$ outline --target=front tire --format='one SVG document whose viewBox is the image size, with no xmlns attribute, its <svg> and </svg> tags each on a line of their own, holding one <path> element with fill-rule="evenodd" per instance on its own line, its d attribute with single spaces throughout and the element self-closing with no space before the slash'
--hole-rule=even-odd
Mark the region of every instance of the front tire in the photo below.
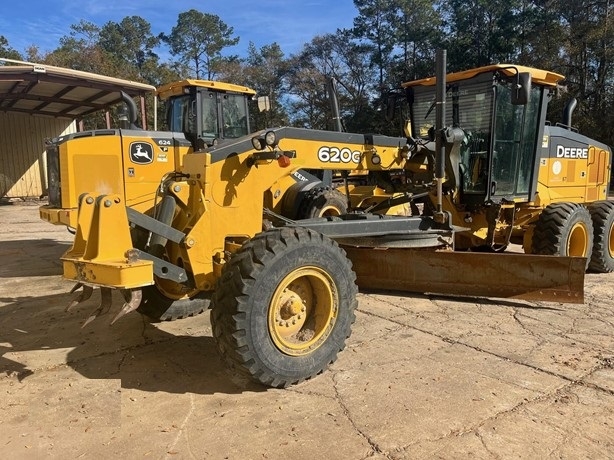
<svg viewBox="0 0 614 460">
<path fill-rule="evenodd" d="M 256 236 L 244 245 L 225 266 L 214 295 L 211 322 L 218 349 L 225 360 L 230 366 L 255 381 L 273 387 L 286 387 L 317 375 L 336 359 L 338 352 L 344 348 L 355 318 L 357 288 L 355 282 L 355 275 L 344 251 L 332 240 L 316 232 L 302 228 L 286 228 L 267 231 Z"/>
<path fill-rule="evenodd" d="M 532 245 L 532 253 L 537 254 L 583 257 L 587 258 L 587 268 L 591 257 L 593 246 L 593 226 L 590 214 L 587 208 L 580 204 L 574 203 L 556 203 L 546 207 L 540 215 L 534 230 Z"/>
<path fill-rule="evenodd" d="M 593 250 L 589 266 L 589 270 L 599 273 L 609 273 L 614 271 L 614 202 L 610 201 L 599 201 L 591 204 L 589 207 L 594 229 L 593 238 Z"/>
</svg>

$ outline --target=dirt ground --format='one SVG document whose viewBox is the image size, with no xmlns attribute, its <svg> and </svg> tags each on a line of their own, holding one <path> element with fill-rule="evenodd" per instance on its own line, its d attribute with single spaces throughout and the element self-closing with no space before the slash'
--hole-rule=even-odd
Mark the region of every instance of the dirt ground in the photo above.
<svg viewBox="0 0 614 460">
<path fill-rule="evenodd" d="M 20 459 L 53 458 L 283 459 L 552 458 L 614 458 L 614 275 L 587 275 L 584 305 L 400 295 L 396 293 L 360 293 L 357 319 L 347 346 L 333 366 L 317 378 L 285 390 L 265 389 L 240 379 L 225 368 L 215 350 L 208 314 L 171 323 L 152 324 L 134 312 L 110 327 L 108 314 L 81 330 L 80 325 L 98 303 L 94 297 L 68 314 L 64 311 L 72 284 L 62 279 L 59 257 L 69 246 L 71 235 L 64 229 L 39 221 L 37 205 L 0 205 L 0 447 L 3 458 Z M 113 311 L 118 310 L 122 300 L 115 298 Z"/>
</svg>

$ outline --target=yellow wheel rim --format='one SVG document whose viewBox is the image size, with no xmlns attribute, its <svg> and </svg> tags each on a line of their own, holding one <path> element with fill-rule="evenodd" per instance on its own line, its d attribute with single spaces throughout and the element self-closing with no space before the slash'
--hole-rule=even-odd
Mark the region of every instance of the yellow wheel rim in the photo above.
<svg viewBox="0 0 614 460">
<path fill-rule="evenodd" d="M 155 277 L 155 284 L 161 294 L 168 298 L 172 300 L 178 300 L 187 297 L 191 297 L 201 291 L 195 288 L 187 288 L 186 286 L 177 283 L 173 281 L 161 278 Z"/>
<path fill-rule="evenodd" d="M 270 335 L 276 347 L 283 352 L 292 356 L 302 356 L 312 352 L 324 343 L 331 333 L 337 317 L 339 299 L 337 290 L 330 276 L 322 269 L 315 267 L 303 267 L 292 272 L 283 279 L 276 290 L 272 298 L 268 313 L 268 326 Z"/>
<path fill-rule="evenodd" d="M 321 211 L 320 210 L 319 217 L 330 217 L 328 216 L 334 217 L 339 216 L 341 215 L 341 211 L 336 207 L 331 205 L 332 206 L 325 206 Z"/>
<path fill-rule="evenodd" d="M 567 256 L 585 257 L 587 256 L 588 248 L 588 233 L 586 225 L 581 222 L 577 222 L 571 229 L 568 240 L 567 251 Z"/>
</svg>

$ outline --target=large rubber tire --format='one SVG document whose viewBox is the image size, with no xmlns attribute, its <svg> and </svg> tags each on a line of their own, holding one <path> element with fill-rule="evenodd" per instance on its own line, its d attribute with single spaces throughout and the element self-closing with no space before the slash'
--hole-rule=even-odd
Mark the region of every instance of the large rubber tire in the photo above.
<svg viewBox="0 0 614 460">
<path fill-rule="evenodd" d="M 599 201 L 591 204 L 588 208 L 590 212 L 594 228 L 593 239 L 593 250 L 589 266 L 589 270 L 599 273 L 609 273 L 614 271 L 614 201 Z"/>
<path fill-rule="evenodd" d="M 335 360 L 350 335 L 355 316 L 357 290 L 354 273 L 345 253 L 335 242 L 321 234 L 303 228 L 267 230 L 250 240 L 225 265 L 214 295 L 211 318 L 212 329 L 219 351 L 230 367 L 251 379 L 267 386 L 283 388 L 317 375 Z"/>
<path fill-rule="evenodd" d="M 191 298 L 187 297 L 179 299 L 173 299 L 168 297 L 161 292 L 156 285 L 142 288 L 143 296 L 137 311 L 155 321 L 172 321 L 197 315 L 203 312 L 209 308 L 211 302 L 210 297 L 207 293 L 201 293 Z"/>
<path fill-rule="evenodd" d="M 335 216 L 347 213 L 348 204 L 345 195 L 338 191 L 329 187 L 317 187 L 308 192 L 300 204 L 297 215 L 297 219 L 304 219 L 320 217 Z"/>
<path fill-rule="evenodd" d="M 587 257 L 587 267 L 590 260 L 593 247 L 593 225 L 589 211 L 585 206 L 575 203 L 556 203 L 546 207 L 540 215 L 535 227 L 532 242 L 532 253 L 536 254 Z"/>
</svg>

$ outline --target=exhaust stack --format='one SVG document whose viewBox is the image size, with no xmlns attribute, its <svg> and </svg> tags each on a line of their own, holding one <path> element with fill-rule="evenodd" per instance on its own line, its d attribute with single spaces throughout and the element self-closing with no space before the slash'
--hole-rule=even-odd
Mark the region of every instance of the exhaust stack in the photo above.
<svg viewBox="0 0 614 460">
<path fill-rule="evenodd" d="M 572 130 L 572 115 L 577 105 L 577 98 L 573 98 L 568 101 L 563 111 L 562 123 L 567 129 Z"/>
<path fill-rule="evenodd" d="M 437 223 L 445 223 L 445 215 L 443 211 L 443 183 L 445 176 L 445 144 L 443 138 L 444 134 L 445 114 L 446 92 L 446 58 L 447 60 L 446 50 L 438 49 L 436 57 L 436 114 L 435 123 L 436 145 L 435 178 L 437 190 L 437 209 L 434 217 Z"/>
</svg>

